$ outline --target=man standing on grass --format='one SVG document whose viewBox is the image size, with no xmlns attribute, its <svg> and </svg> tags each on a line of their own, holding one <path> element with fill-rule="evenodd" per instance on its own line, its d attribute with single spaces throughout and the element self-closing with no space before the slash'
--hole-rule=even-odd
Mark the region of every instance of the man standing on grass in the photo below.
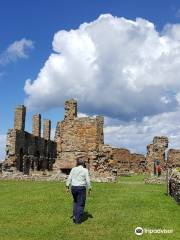
<svg viewBox="0 0 180 240">
<path fill-rule="evenodd" d="M 78 159 L 77 162 L 76 167 L 72 168 L 72 169 L 66 183 L 67 190 L 68 192 L 71 185 L 71 191 L 73 198 L 73 222 L 76 224 L 80 224 L 83 216 L 86 199 L 86 190 L 87 188 L 89 195 L 91 191 L 91 186 L 88 169 L 85 168 L 85 163 L 82 159 Z"/>
</svg>

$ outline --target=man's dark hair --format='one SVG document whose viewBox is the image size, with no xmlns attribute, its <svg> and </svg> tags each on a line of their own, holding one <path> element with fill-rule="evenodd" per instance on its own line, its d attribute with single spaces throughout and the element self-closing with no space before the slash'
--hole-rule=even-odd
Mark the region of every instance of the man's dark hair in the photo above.
<svg viewBox="0 0 180 240">
<path fill-rule="evenodd" d="M 77 159 L 76 164 L 78 166 L 83 165 L 81 166 L 85 166 L 85 161 L 82 159 Z"/>
</svg>

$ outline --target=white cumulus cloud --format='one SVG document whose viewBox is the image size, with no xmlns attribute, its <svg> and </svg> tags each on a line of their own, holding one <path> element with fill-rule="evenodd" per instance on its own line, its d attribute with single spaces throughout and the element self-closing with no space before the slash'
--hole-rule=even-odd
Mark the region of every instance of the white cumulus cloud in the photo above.
<svg viewBox="0 0 180 240">
<path fill-rule="evenodd" d="M 106 124 L 104 130 L 105 139 L 105 143 L 110 144 L 117 147 L 122 147 L 129 148 L 133 152 L 137 152 L 145 154 L 146 152 L 146 146 L 151 143 L 152 143 L 154 136 L 167 136 L 169 139 L 169 148 L 176 148 L 180 149 L 180 126 L 179 122 L 180 110 L 176 112 L 162 113 L 157 115 L 148 117 L 144 117 L 140 122 L 133 121 L 128 123 L 118 121 L 118 120 L 107 118 L 104 119 Z"/>
<path fill-rule="evenodd" d="M 28 58 L 28 51 L 34 47 L 34 43 L 30 40 L 23 38 L 23 39 L 16 41 L 9 45 L 7 49 L 0 54 L 0 63 L 1 65 L 5 65 L 9 63 L 9 62 L 13 62 L 21 58 Z"/>
<path fill-rule="evenodd" d="M 138 18 L 134 21 L 116 17 L 107 14 L 101 16 L 93 22 L 83 24 L 76 30 L 65 31 L 63 30 L 56 33 L 53 40 L 53 52 L 49 57 L 35 80 L 27 80 L 24 88 L 27 95 L 26 103 L 30 109 L 48 109 L 52 107 L 62 106 L 65 99 L 73 97 L 79 100 L 82 112 L 97 114 L 103 114 L 110 117 L 129 120 L 136 118 L 141 119 L 145 116 L 176 110 L 178 103 L 176 96 L 180 90 L 180 73 L 179 69 L 180 63 L 180 43 L 178 35 L 180 31 L 179 25 L 167 25 L 160 34 L 156 29 L 154 24 L 144 19 Z"/>
<path fill-rule="evenodd" d="M 47 110 L 54 107 L 63 107 L 65 99 L 74 97 L 78 100 L 80 114 L 101 115 L 105 115 L 105 142 L 117 146 L 121 146 L 129 148 L 133 151 L 146 152 L 145 146 L 152 141 L 154 135 L 166 135 L 170 137 L 171 147 L 178 147 L 180 140 L 179 118 L 180 112 L 179 108 L 180 102 L 180 24 L 171 24 L 165 25 L 162 31 L 158 32 L 155 25 L 150 21 L 140 18 L 134 20 L 130 20 L 123 18 L 115 17 L 109 14 L 102 15 L 93 22 L 81 24 L 78 29 L 68 31 L 62 30 L 56 32 L 52 43 L 53 51 L 34 80 L 30 79 L 26 80 L 24 90 L 27 95 L 25 103 L 29 109 L 43 110 Z"/>
</svg>

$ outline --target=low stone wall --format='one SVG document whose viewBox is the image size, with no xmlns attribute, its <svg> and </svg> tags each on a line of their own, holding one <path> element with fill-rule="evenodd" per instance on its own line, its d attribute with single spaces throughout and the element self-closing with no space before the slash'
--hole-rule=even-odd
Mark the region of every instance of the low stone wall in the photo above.
<svg viewBox="0 0 180 240">
<path fill-rule="evenodd" d="M 151 176 L 145 177 L 144 181 L 146 185 L 147 184 L 162 184 L 166 183 L 166 178 L 164 175 L 159 177 L 157 176 Z"/>
<path fill-rule="evenodd" d="M 48 171 L 43 172 L 41 171 L 35 171 L 31 173 L 28 175 L 26 175 L 21 172 L 11 172 L 5 171 L 7 172 L 2 172 L 2 174 L 0 174 L 0 180 L 18 180 L 41 181 L 65 181 L 67 179 L 67 175 L 62 173 L 63 172 L 58 172 L 56 173 Z"/>
<path fill-rule="evenodd" d="M 60 181 L 65 182 L 68 177 L 68 175 L 61 172 L 61 170 L 60 170 L 56 172 L 52 171 L 34 171 L 27 175 L 26 175 L 21 172 L 17 171 L 10 172 L 6 171 L 2 171 L 2 173 L 0 173 L 0 180 L 14 180 L 33 181 Z M 90 175 L 91 182 L 116 182 L 116 176 L 111 175 L 113 176 L 106 175 L 102 176 L 103 175 L 97 175 L 93 172 L 91 172 Z"/>
<path fill-rule="evenodd" d="M 175 199 L 178 204 L 180 204 L 180 171 L 176 170 L 178 169 L 173 169 L 175 170 L 172 170 L 172 172 L 169 182 L 169 194 Z"/>
</svg>

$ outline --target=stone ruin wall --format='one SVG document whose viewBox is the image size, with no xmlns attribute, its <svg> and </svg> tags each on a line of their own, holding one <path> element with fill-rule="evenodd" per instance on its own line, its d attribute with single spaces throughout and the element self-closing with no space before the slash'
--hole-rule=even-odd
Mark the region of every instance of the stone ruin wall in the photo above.
<svg viewBox="0 0 180 240">
<path fill-rule="evenodd" d="M 167 156 L 168 156 L 168 167 L 170 168 L 174 168 L 179 167 L 180 169 L 180 149 L 169 149 Z"/>
<path fill-rule="evenodd" d="M 144 164 L 145 156 L 138 154 L 132 154 L 126 149 L 122 149 L 114 148 L 109 145 L 104 145 L 104 136 L 103 132 L 104 118 L 100 116 L 95 117 L 77 117 L 77 102 L 72 99 L 65 102 L 65 111 L 64 120 L 57 123 L 54 141 L 50 140 L 51 123 L 50 120 L 44 120 L 43 125 L 43 136 L 41 136 L 41 115 L 39 114 L 34 115 L 32 121 L 32 134 L 25 131 L 25 122 L 26 108 L 23 106 L 18 106 L 15 111 L 14 128 L 9 130 L 7 135 L 6 156 L 4 164 L 4 169 L 13 168 L 21 171 L 27 174 L 31 171 L 40 170 L 52 170 L 56 172 L 60 170 L 65 172 L 75 166 L 75 159 L 82 158 L 86 159 L 86 164 L 90 171 L 92 178 L 102 178 L 113 179 L 115 175 L 120 175 L 124 172 L 129 171 L 140 173 L 144 172 Z"/>
<path fill-rule="evenodd" d="M 110 158 L 110 152 L 103 150 L 105 149 L 104 140 L 103 130 L 104 118 L 100 116 L 95 117 L 97 118 L 87 117 L 77 117 L 77 103 L 74 99 L 65 102 L 65 116 L 63 121 L 58 122 L 55 135 L 55 140 L 57 143 L 57 156 L 56 161 L 53 167 L 54 172 L 60 169 L 63 171 L 70 169 L 75 166 L 76 161 L 75 160 L 79 158 L 82 158 L 86 160 L 86 165 L 89 169 L 91 173 L 91 176 L 98 177 L 104 177 L 110 178 L 112 174 L 111 170 L 112 170 L 108 162 Z"/>
<path fill-rule="evenodd" d="M 34 115 L 32 121 L 32 134 L 25 131 L 25 124 L 26 110 L 25 106 L 21 105 L 15 109 L 14 127 L 13 129 L 9 129 L 7 135 L 6 152 L 6 156 L 5 160 L 3 164 L 3 169 L 8 170 L 17 170 L 25 174 L 29 174 L 30 171 L 43 170 L 48 170 L 52 169 L 53 162 L 55 161 L 56 153 L 56 143 L 50 140 L 50 124 L 51 124 L 49 120 L 44 120 L 43 137 L 42 139 L 41 134 L 41 115 L 39 114 Z"/>
<path fill-rule="evenodd" d="M 57 123 L 54 141 L 50 140 L 51 124 L 51 120 L 44 120 L 43 125 L 43 136 L 41 136 L 41 115 L 39 114 L 34 115 L 32 121 L 32 134 L 25 131 L 25 124 L 26 108 L 22 105 L 17 107 L 15 113 L 14 128 L 9 130 L 7 135 L 6 156 L 3 166 L 5 169 L 12 168 L 19 170 L 27 174 L 31 171 L 42 170 L 51 170 L 55 173 L 61 170 L 63 172 L 67 173 L 71 168 L 75 166 L 76 159 L 81 158 L 86 159 L 86 164 L 90 171 L 91 175 L 95 178 L 101 178 L 112 179 L 116 175 L 120 175 L 128 173 L 153 173 L 154 160 L 158 159 L 161 163 L 161 167 L 165 170 L 167 163 L 172 166 L 177 166 L 180 161 L 180 150 L 170 149 L 168 153 L 168 161 L 165 160 L 165 153 L 168 146 L 168 138 L 163 136 L 161 137 L 154 137 L 153 142 L 147 146 L 147 157 L 141 154 L 131 153 L 128 149 L 122 148 L 115 148 L 108 145 L 104 144 L 104 136 L 103 131 L 104 119 L 102 116 L 92 117 L 77 117 L 77 102 L 72 99 L 65 102 L 65 109 L 64 120 Z"/>
<path fill-rule="evenodd" d="M 154 171 L 154 161 L 158 160 L 160 163 L 162 170 L 165 170 L 167 161 L 166 162 L 165 155 L 166 149 L 168 148 L 168 144 L 169 142 L 167 137 L 163 136 L 157 136 L 153 138 L 153 143 L 148 145 L 147 148 L 147 153 L 146 157 L 147 165 L 147 170 L 149 173 L 153 173 Z"/>
<path fill-rule="evenodd" d="M 57 165 L 58 169 L 59 167 L 63 168 L 63 165 L 67 165 L 67 163 L 71 158 L 73 162 L 71 166 L 74 166 L 74 161 L 75 157 L 82 156 L 91 155 L 96 152 L 99 151 L 99 145 L 100 145 L 98 137 L 98 127 L 97 127 L 99 119 L 98 118 L 86 118 L 82 117 L 84 118 L 77 118 L 69 122 L 65 121 L 60 122 L 58 125 L 57 134 L 56 132 L 57 150 Z"/>
<path fill-rule="evenodd" d="M 158 160 L 160 163 L 160 165 L 163 173 L 166 169 L 169 168 L 173 169 L 174 168 L 180 167 L 180 149 L 169 149 L 168 151 L 168 146 L 169 142 L 168 138 L 164 136 L 157 136 L 153 138 L 153 143 L 148 145 L 147 148 L 147 154 L 146 158 L 147 166 L 147 172 L 149 173 L 153 173 L 154 171 L 154 161 Z"/>
<path fill-rule="evenodd" d="M 173 169 L 171 173 L 171 176 L 169 180 L 169 192 L 170 196 L 172 196 L 179 205 L 180 203 L 180 171 L 179 171 L 175 169 Z"/>
<path fill-rule="evenodd" d="M 56 161 L 53 167 L 54 171 L 58 171 L 60 168 L 63 172 L 75 166 L 75 159 L 80 158 L 86 159 L 86 164 L 90 171 L 92 176 L 96 177 L 96 178 L 100 177 L 109 178 L 114 177 L 114 175 L 119 175 L 125 171 L 130 170 L 134 172 L 140 173 L 144 172 L 144 166 L 145 156 L 138 154 L 131 154 L 127 149 L 121 150 L 123 149 L 114 148 L 109 145 L 104 145 L 104 136 L 103 132 L 104 118 L 101 116 L 97 116 L 96 118 L 88 117 L 77 117 L 77 103 L 74 99 L 65 102 L 65 116 L 63 121 L 58 122 L 56 130 L 55 139 L 57 143 L 57 156 Z M 124 151 L 129 154 L 124 154 L 123 151 Z M 126 164 L 122 163 L 123 162 L 127 162 Z"/>
<path fill-rule="evenodd" d="M 117 175 L 120 175 L 131 172 L 136 173 L 144 173 L 146 170 L 146 161 L 145 156 L 141 154 L 131 153 L 128 149 L 122 148 L 113 148 L 113 155 L 114 165 L 116 166 L 117 170 Z"/>
</svg>

